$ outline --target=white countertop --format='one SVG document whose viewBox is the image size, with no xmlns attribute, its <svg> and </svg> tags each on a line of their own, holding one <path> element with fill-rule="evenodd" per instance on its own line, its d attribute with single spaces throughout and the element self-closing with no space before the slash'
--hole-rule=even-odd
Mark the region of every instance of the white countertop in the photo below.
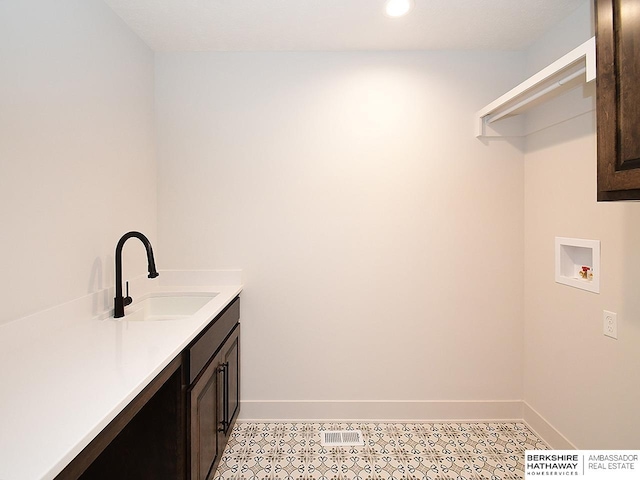
<svg viewBox="0 0 640 480">
<path fill-rule="evenodd" d="M 89 308 L 95 309 L 96 298 L 92 296 L 0 326 L 0 480 L 51 480 L 84 449 L 110 421 L 155 378 L 242 289 L 238 276 L 236 285 L 203 285 L 201 280 L 189 286 L 152 285 L 152 281 L 144 282 L 155 292 L 219 292 L 216 296 L 192 317 L 169 321 L 127 321 L 127 316 L 119 320 L 83 314 Z"/>
</svg>

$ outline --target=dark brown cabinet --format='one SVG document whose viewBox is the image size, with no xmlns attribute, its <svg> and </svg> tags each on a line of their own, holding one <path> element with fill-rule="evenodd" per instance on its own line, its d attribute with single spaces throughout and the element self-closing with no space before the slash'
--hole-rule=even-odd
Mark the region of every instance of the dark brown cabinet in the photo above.
<svg viewBox="0 0 640 480">
<path fill-rule="evenodd" d="M 202 376 L 190 391 L 190 425 L 191 479 L 206 480 L 212 467 L 216 463 L 219 452 L 218 443 L 217 412 L 219 401 L 217 376 L 219 369 L 218 363 L 214 361 L 207 367 Z"/>
<path fill-rule="evenodd" d="M 637 0 L 595 0 L 596 15 L 597 89 L 598 192 L 598 201 L 623 200 L 640 200 L 640 11 Z"/>
<path fill-rule="evenodd" d="M 189 479 L 194 480 L 207 480 L 213 476 L 228 439 L 239 410 L 239 336 L 240 332 L 239 315 L 239 300 L 235 300 L 200 337 L 188 351 L 189 377 L 194 379 L 188 389 L 189 417 L 188 441 L 189 447 L 190 468 Z"/>
<path fill-rule="evenodd" d="M 210 480 L 214 475 L 239 411 L 240 349 L 240 300 L 237 296 L 220 314 L 216 316 L 189 346 L 178 356 L 57 476 L 55 480 L 187 480 Z"/>
</svg>

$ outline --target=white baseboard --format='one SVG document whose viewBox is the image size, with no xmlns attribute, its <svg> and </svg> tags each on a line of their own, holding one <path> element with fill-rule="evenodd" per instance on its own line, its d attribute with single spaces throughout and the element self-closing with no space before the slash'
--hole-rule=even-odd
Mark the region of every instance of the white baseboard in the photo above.
<svg viewBox="0 0 640 480">
<path fill-rule="evenodd" d="M 242 401 L 239 419 L 243 421 L 289 421 L 305 419 L 305 421 L 338 420 L 407 421 L 435 422 L 450 421 L 487 421 L 491 420 L 506 421 L 521 421 L 523 417 L 523 402 L 519 400 L 501 401 L 256 401 Z"/>
<path fill-rule="evenodd" d="M 563 450 L 578 449 L 572 443 L 526 402 L 519 400 L 495 401 L 260 401 L 244 400 L 241 404 L 239 421 L 273 422 L 284 421 L 364 421 L 386 422 L 401 421 L 405 422 L 488 421 L 514 421 L 523 422 L 551 448 Z"/>
<path fill-rule="evenodd" d="M 523 402 L 523 420 L 532 431 L 553 449 L 562 450 L 574 450 L 578 448 L 571 442 L 554 427 L 541 415 L 526 402 Z"/>
</svg>

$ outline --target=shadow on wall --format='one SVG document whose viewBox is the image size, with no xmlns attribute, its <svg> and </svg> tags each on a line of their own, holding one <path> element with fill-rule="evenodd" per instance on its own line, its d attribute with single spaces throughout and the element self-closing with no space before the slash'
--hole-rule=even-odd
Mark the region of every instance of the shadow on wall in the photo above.
<svg viewBox="0 0 640 480">
<path fill-rule="evenodd" d="M 92 298 L 92 314 L 95 315 L 102 312 L 100 310 L 108 299 L 108 292 L 104 291 L 103 276 L 103 264 L 100 257 L 96 257 L 92 265 L 87 293 L 94 294 Z M 101 291 L 104 298 L 100 301 Z"/>
<path fill-rule="evenodd" d="M 623 285 L 623 298 L 625 299 L 626 321 L 633 325 L 640 335 L 640 286 L 638 283 L 638 272 L 640 272 L 640 203 L 633 201 L 624 201 L 622 202 L 617 202 L 623 209 L 623 228 L 622 232 L 623 242 L 623 248 L 622 257 L 624 260 L 622 267 Z"/>
<path fill-rule="evenodd" d="M 578 138 L 593 134 L 593 130 L 584 126 L 584 122 L 573 122 L 570 129 L 560 129 L 552 128 L 569 122 L 574 119 L 587 115 L 595 115 L 595 82 L 579 85 L 567 92 L 546 97 L 543 102 L 534 103 L 532 108 L 523 114 L 501 120 L 491 125 L 491 129 L 495 134 L 504 136 L 479 138 L 486 146 L 494 142 L 507 142 L 511 144 L 522 152 L 526 153 L 560 144 Z M 530 135 L 536 135 L 536 141 L 530 144 L 527 140 Z M 541 143 L 539 135 L 544 135 L 544 140 Z"/>
<path fill-rule="evenodd" d="M 528 136 L 536 136 L 536 142 L 526 142 L 525 148 L 527 153 L 565 143 L 580 138 L 595 134 L 596 95 L 595 80 L 563 94 L 527 113 L 525 120 L 525 130 Z M 589 116 L 594 117 L 592 122 L 571 120 Z M 553 128 L 561 125 L 565 128 Z"/>
</svg>

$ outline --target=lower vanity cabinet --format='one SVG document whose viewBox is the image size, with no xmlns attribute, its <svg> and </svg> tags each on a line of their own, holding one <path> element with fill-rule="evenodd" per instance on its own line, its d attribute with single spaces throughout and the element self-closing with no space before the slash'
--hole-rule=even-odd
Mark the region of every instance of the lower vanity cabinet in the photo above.
<svg viewBox="0 0 640 480">
<path fill-rule="evenodd" d="M 192 381 L 188 388 L 188 403 L 189 408 L 188 420 L 189 480 L 207 480 L 213 477 L 239 411 L 239 337 L 240 333 L 239 314 L 239 302 L 237 298 L 222 314 L 199 338 L 188 351 L 189 377 Z"/>
<path fill-rule="evenodd" d="M 187 347 L 73 460 L 64 469 L 54 480 L 210 480 L 214 475 L 239 411 L 240 300 L 237 296 L 220 314 L 216 316 L 191 344 Z"/>
</svg>

